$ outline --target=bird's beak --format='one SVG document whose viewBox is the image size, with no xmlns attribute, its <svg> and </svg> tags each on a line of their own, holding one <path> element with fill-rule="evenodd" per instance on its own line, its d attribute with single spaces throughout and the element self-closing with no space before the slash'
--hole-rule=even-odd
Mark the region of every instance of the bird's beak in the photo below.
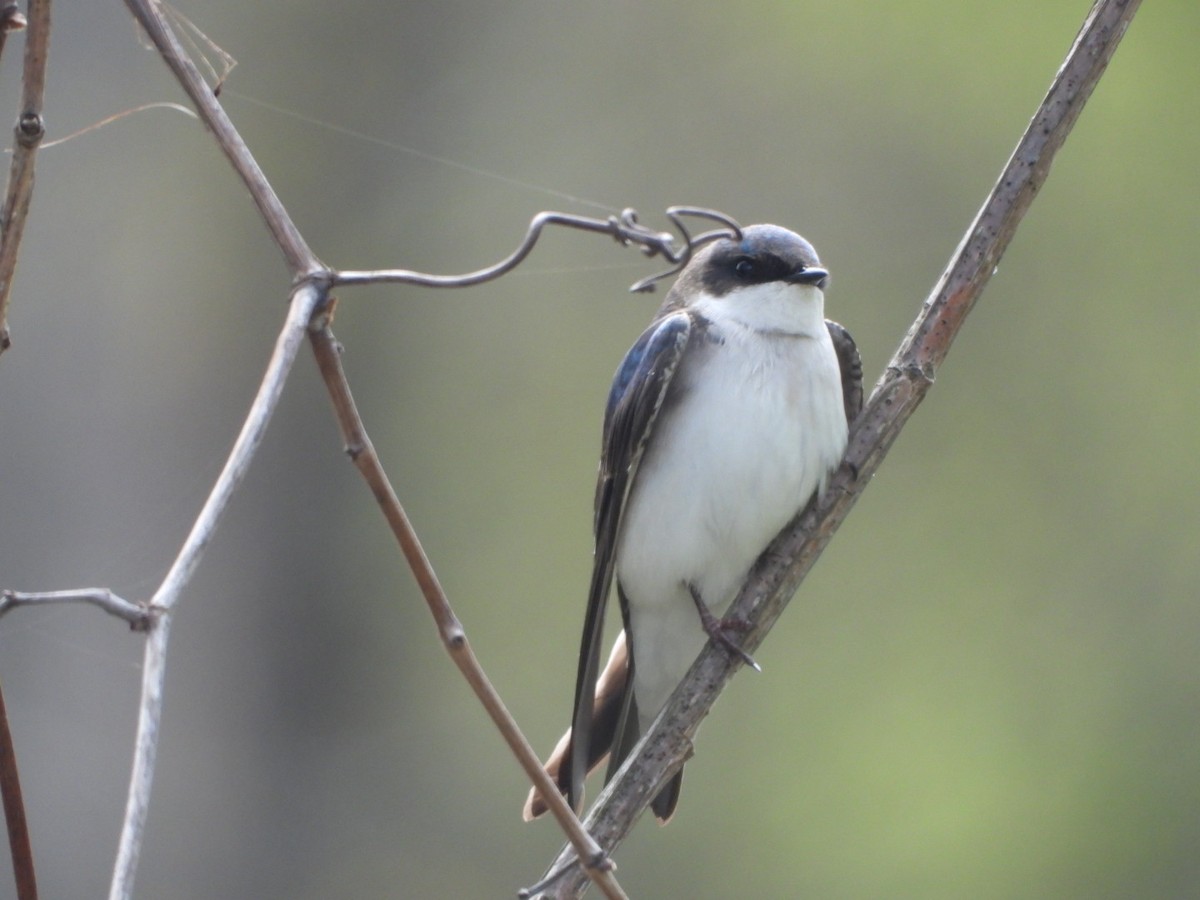
<svg viewBox="0 0 1200 900">
<path fill-rule="evenodd" d="M 786 279 L 788 283 L 797 284 L 812 285 L 823 290 L 828 282 L 829 274 L 827 270 L 817 267 L 805 267 L 789 275 Z"/>
</svg>

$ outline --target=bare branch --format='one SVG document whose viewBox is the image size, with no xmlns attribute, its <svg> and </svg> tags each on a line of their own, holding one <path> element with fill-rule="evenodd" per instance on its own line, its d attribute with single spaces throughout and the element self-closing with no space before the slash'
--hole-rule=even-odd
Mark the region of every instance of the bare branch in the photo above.
<svg viewBox="0 0 1200 900">
<path fill-rule="evenodd" d="M 348 453 L 377 501 L 417 581 L 447 651 L 474 692 L 529 778 L 538 786 L 579 858 L 588 860 L 588 876 L 594 880 L 606 897 L 616 900 L 626 897 L 612 873 L 614 865 L 582 826 L 541 765 L 538 756 L 517 725 L 471 649 L 464 628 L 459 621 L 386 474 L 361 420 L 340 360 L 340 348 L 329 327 L 332 311 L 314 320 L 310 333 L 312 348 L 323 379 L 328 387 Z"/>
<path fill-rule="evenodd" d="M 6 196 L 0 215 L 0 354 L 11 345 L 7 319 L 7 309 L 20 246 L 32 196 L 36 153 L 45 131 L 42 113 L 50 28 L 50 0 L 30 0 L 23 73 L 23 92 L 21 110 L 18 117 Z M 1 24 L 5 33 L 19 26 L 20 13 L 7 4 Z"/>
<path fill-rule="evenodd" d="M 220 517 L 243 479 L 261 442 L 307 330 L 310 319 L 326 297 L 324 286 L 308 281 L 293 292 L 288 315 L 252 405 L 224 467 L 173 564 L 148 605 L 156 612 L 145 650 L 142 677 L 142 692 L 130 789 L 110 893 L 111 900 L 131 897 L 151 791 L 161 715 L 171 611 L 213 536 Z"/>
<path fill-rule="evenodd" d="M 94 605 L 108 613 L 124 620 L 136 631 L 148 631 L 151 626 L 152 614 L 150 608 L 146 605 L 124 599 L 106 588 L 84 588 L 84 589 L 31 593 L 6 590 L 0 593 L 0 617 L 20 606 L 43 605 L 65 603 L 82 603 Z"/>
<path fill-rule="evenodd" d="M 29 20 L 21 12 L 16 2 L 5 2 L 0 9 L 0 51 L 5 46 L 8 33 L 28 28 L 24 57 L 22 106 L 15 132 L 15 141 L 6 195 L 0 214 L 0 354 L 10 346 L 11 340 L 7 323 L 7 311 L 17 259 L 32 196 L 36 150 L 44 134 L 42 111 L 50 27 L 50 0 L 29 0 Z M 20 900 L 37 900 L 35 870 L 12 737 L 2 693 L 0 691 L 0 785 L 17 894 Z"/>
<path fill-rule="evenodd" d="M 1054 155 L 1065 140 L 1138 7 L 1140 0 L 1097 0 L 1042 103 L 992 191 L 876 387 L 852 430 L 846 458 L 823 498 L 813 504 L 774 541 L 755 566 L 728 614 L 753 623 L 742 642 L 751 653 L 762 641 L 882 461 L 894 439 L 926 393 L 961 324 L 986 285 L 1018 225 L 1048 173 Z M 584 824 L 602 846 L 612 853 L 661 786 L 690 756 L 692 736 L 741 662 L 709 644 L 620 772 L 600 795 Z M 541 896 L 560 898 L 579 896 L 587 885 L 576 869 Z M 554 873 L 572 861 L 573 849 L 565 847 L 548 870 Z"/>
</svg>

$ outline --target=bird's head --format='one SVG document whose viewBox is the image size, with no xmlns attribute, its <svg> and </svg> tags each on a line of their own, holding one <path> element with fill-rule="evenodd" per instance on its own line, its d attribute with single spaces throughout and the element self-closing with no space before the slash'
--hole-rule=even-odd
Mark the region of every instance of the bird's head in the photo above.
<svg viewBox="0 0 1200 900">
<path fill-rule="evenodd" d="M 682 272 L 668 295 L 665 306 L 672 308 L 692 307 L 710 320 L 731 320 L 756 331 L 795 334 L 815 333 L 824 328 L 823 291 L 830 279 L 811 244 L 797 233 L 775 225 L 761 224 L 743 228 L 741 240 L 731 237 L 717 240 L 698 251 Z"/>
</svg>

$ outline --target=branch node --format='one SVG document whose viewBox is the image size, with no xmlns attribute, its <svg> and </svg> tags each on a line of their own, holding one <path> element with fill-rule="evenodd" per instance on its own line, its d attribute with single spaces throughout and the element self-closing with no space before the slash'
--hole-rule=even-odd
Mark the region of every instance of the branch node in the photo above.
<svg viewBox="0 0 1200 900">
<path fill-rule="evenodd" d="M 573 859 L 561 866 L 530 887 L 520 889 L 517 894 L 519 900 L 527 900 L 542 894 L 574 868 L 579 860 Z"/>
<path fill-rule="evenodd" d="M 456 620 L 443 628 L 443 639 L 447 648 L 452 652 L 456 652 L 466 645 L 467 640 L 465 631 L 459 622 Z"/>
<path fill-rule="evenodd" d="M 605 872 L 617 870 L 617 866 L 615 862 L 608 853 L 601 849 L 589 858 L 586 867 L 597 871 Z"/>
<path fill-rule="evenodd" d="M 44 136 L 45 130 L 44 118 L 34 110 L 26 110 L 19 118 L 17 126 L 17 139 L 23 146 L 30 147 L 40 142 Z"/>
<path fill-rule="evenodd" d="M 841 489 L 847 493 L 853 493 L 859 479 L 860 471 L 859 466 L 854 462 L 847 458 L 843 462 L 842 466 L 849 473 L 849 483 L 840 486 Z"/>
<path fill-rule="evenodd" d="M 136 633 L 150 633 L 157 625 L 160 620 L 169 613 L 169 609 L 163 606 L 155 604 L 146 604 L 138 603 L 137 605 L 145 607 L 141 618 L 131 619 L 130 624 L 130 630 Z"/>
<path fill-rule="evenodd" d="M 925 386 L 931 386 L 935 380 L 935 369 L 933 364 L 929 362 L 921 363 L 910 361 L 902 364 L 888 366 L 888 372 L 907 381 Z"/>
<path fill-rule="evenodd" d="M 23 30 L 27 27 L 28 22 L 24 14 L 20 11 L 18 3 L 14 1 L 6 3 L 0 11 L 0 31 L 7 33 Z"/>
</svg>

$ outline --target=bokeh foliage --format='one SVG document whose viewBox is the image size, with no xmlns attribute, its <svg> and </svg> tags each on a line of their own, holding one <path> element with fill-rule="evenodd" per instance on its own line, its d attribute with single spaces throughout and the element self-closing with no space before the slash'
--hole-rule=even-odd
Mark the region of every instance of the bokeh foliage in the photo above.
<svg viewBox="0 0 1200 900">
<path fill-rule="evenodd" d="M 1197 511 L 1197 279 L 1200 9 L 1188 0 L 1145 4 L 927 400 L 759 656 L 766 674 L 738 677 L 701 733 L 678 818 L 665 830 L 644 821 L 618 856 L 622 883 L 635 897 L 1187 897 L 1199 882 L 1200 515 Z M 538 208 L 600 213 L 632 204 L 650 221 L 669 203 L 704 204 L 805 232 L 834 274 L 828 310 L 856 334 L 871 378 L 887 360 L 1027 122 L 1088 8 L 1085 2 L 558 3 L 211 3 L 177 5 L 239 62 L 222 98 L 318 254 L 334 266 L 467 271 L 505 254 Z M 344 458 L 314 367 L 302 360 L 262 455 L 177 616 L 158 782 L 139 888 L 141 897 L 503 897 L 535 878 L 561 840 L 551 824 L 521 825 L 522 777 L 449 663 L 370 499 Z M 287 277 L 240 188 L 201 129 L 180 115 L 155 110 L 44 153 L 11 316 L 15 347 L 0 360 L 0 586 L 36 590 L 98 584 L 144 597 L 166 568 L 231 443 L 282 317 Z M 366 422 L 483 662 L 535 744 L 548 748 L 567 720 L 589 557 L 590 507 L 602 401 L 613 369 L 658 302 L 623 292 L 651 266 L 601 239 L 558 233 L 503 282 L 452 294 L 395 288 L 343 292 L 336 326 Z M 45 895 L 98 896 L 108 880 L 127 775 L 142 640 L 88 610 L 23 611 L 0 622 L 0 669 L 16 733 Z M 46 115 L 59 136 L 120 109 L 179 95 L 159 61 L 139 46 L 119 3 L 57 7 Z M 15 53 L 0 74 L 16 84 Z"/>
</svg>

